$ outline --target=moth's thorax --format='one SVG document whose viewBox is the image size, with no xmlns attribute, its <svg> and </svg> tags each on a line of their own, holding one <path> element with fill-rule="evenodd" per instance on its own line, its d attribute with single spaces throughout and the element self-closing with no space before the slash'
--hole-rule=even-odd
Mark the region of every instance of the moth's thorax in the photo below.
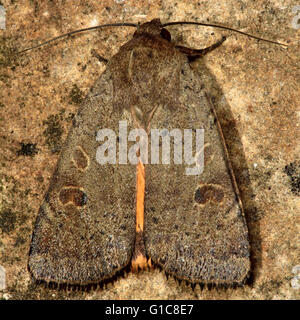
<svg viewBox="0 0 300 320">
<path fill-rule="evenodd" d="M 148 125 L 148 120 L 149 116 L 158 105 L 164 108 L 174 108 L 178 107 L 179 88 L 180 80 L 180 71 L 182 64 L 186 58 L 176 49 L 174 45 L 160 36 L 147 33 L 136 33 L 134 38 L 122 47 L 118 54 L 113 57 L 109 65 L 113 76 L 113 99 L 114 107 L 118 110 L 128 109 L 137 111 L 136 116 L 142 126 Z"/>
<path fill-rule="evenodd" d="M 162 28 L 163 28 L 161 23 L 160 19 L 153 19 L 152 21 L 148 22 L 145 23 L 139 26 L 134 35 L 134 37 L 138 35 L 145 34 L 153 35 L 156 36 L 160 35 Z"/>
</svg>

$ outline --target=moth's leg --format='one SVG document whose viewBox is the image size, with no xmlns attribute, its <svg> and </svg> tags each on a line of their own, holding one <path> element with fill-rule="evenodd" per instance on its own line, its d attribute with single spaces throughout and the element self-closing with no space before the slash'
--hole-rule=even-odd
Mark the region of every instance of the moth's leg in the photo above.
<svg viewBox="0 0 300 320">
<path fill-rule="evenodd" d="M 182 52 L 182 53 L 187 55 L 189 61 L 192 62 L 201 57 L 202 57 L 208 53 L 219 47 L 226 39 L 227 38 L 223 36 L 222 39 L 221 39 L 212 45 L 206 48 L 202 49 L 194 49 L 182 46 L 176 46 L 177 49 Z"/>
<path fill-rule="evenodd" d="M 108 62 L 108 60 L 100 55 L 93 49 L 91 51 L 92 56 L 98 59 L 98 60 L 106 65 Z"/>
</svg>

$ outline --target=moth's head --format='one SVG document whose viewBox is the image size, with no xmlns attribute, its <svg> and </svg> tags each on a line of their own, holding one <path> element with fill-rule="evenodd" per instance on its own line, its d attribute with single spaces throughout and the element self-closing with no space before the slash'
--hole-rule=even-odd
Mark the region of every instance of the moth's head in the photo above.
<svg viewBox="0 0 300 320">
<path fill-rule="evenodd" d="M 161 19 L 154 19 L 149 22 L 143 23 L 145 24 L 140 25 L 134 34 L 136 36 L 144 34 L 147 34 L 153 36 L 160 36 L 165 39 L 169 41 L 171 41 L 171 36 L 168 30 L 164 29 L 160 20 Z"/>
</svg>

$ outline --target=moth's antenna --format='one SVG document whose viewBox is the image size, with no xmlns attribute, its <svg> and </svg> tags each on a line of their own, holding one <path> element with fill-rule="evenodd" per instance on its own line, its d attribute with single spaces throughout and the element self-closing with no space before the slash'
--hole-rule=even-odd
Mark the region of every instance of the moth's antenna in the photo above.
<svg viewBox="0 0 300 320">
<path fill-rule="evenodd" d="M 21 51 L 17 52 L 17 54 L 20 54 L 30 50 L 38 48 L 57 40 L 67 36 L 73 35 L 77 33 L 94 30 L 97 29 L 107 27 L 113 27 L 124 26 L 133 27 L 137 28 L 138 26 L 137 24 L 129 23 L 113 23 L 111 24 L 105 24 L 91 27 L 75 30 L 61 35 L 53 38 L 42 43 L 38 45 L 25 49 Z"/>
<path fill-rule="evenodd" d="M 260 40 L 278 45 L 282 45 L 283 46 L 288 47 L 288 45 L 278 42 L 266 39 L 243 32 L 236 29 L 220 25 L 215 24 L 196 22 L 180 21 L 178 22 L 172 22 L 166 23 L 161 26 L 165 27 L 168 26 L 181 24 L 181 25 L 185 24 L 185 25 L 189 24 L 190 25 L 197 25 L 213 27 L 228 30 L 233 31 L 250 37 L 255 39 Z"/>
</svg>

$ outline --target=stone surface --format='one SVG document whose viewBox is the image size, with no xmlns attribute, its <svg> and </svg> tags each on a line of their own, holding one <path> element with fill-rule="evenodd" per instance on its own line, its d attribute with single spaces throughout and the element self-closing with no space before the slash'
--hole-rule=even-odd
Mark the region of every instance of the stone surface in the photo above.
<svg viewBox="0 0 300 320">
<path fill-rule="evenodd" d="M 4 267 L 0 265 L 0 290 L 2 290 L 2 291 L 6 289 L 6 272 Z"/>
<path fill-rule="evenodd" d="M 223 1 L 136 1 L 91 1 L 87 2 L 45 1 L 0 1 L 6 10 L 6 30 L 0 30 L 0 162 L 1 166 L 0 233 L 0 264 L 6 268 L 6 290 L 0 293 L 0 298 L 21 299 L 242 299 L 300 299 L 298 280 L 300 260 L 299 239 L 300 177 L 299 123 L 300 116 L 299 30 L 293 28 L 292 21 L 296 14 L 291 11 L 297 1 Z M 164 22 L 183 20 L 214 22 L 241 29 L 247 32 L 290 44 L 288 49 L 225 31 L 210 28 L 186 26 L 169 28 L 175 41 L 183 45 L 198 48 L 206 47 L 225 35 L 229 36 L 222 46 L 210 54 L 202 61 L 194 63 L 213 99 L 225 136 L 245 208 L 251 243 L 252 277 L 244 288 L 215 290 L 201 289 L 197 286 L 194 291 L 188 285 L 176 283 L 173 278 L 166 279 L 162 271 L 158 270 L 136 274 L 130 273 L 101 289 L 89 292 L 58 291 L 32 285 L 27 268 L 28 253 L 33 224 L 45 193 L 62 144 L 71 125 L 72 116 L 76 111 L 82 98 L 106 67 L 90 53 L 92 49 L 102 56 L 109 59 L 130 37 L 134 30 L 130 28 L 107 29 L 79 35 L 27 53 L 12 59 L 14 52 L 69 31 L 102 23 L 126 21 L 135 23 L 148 21 L 158 16 Z"/>
</svg>

